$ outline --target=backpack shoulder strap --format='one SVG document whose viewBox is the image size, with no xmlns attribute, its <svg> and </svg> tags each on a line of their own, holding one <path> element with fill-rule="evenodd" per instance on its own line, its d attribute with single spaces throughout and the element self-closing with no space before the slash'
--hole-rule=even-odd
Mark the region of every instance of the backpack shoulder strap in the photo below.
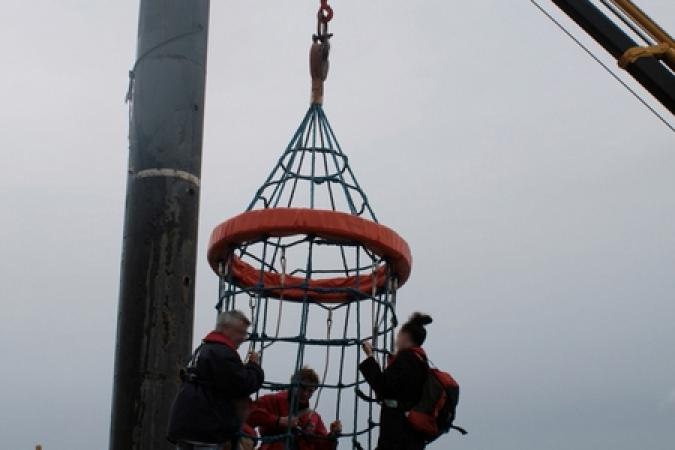
<svg viewBox="0 0 675 450">
<path fill-rule="evenodd" d="M 416 357 L 427 365 L 429 365 L 429 361 L 427 356 L 421 348 L 413 348 L 411 350 Z"/>
<path fill-rule="evenodd" d="M 201 352 L 205 344 L 206 343 L 201 343 L 195 350 L 192 355 L 185 367 L 180 369 L 180 379 L 187 382 L 196 383 L 201 380 L 198 380 L 197 371 L 197 366 Z"/>
<path fill-rule="evenodd" d="M 198 362 L 200 354 L 205 344 L 206 343 L 201 343 L 195 350 L 192 355 L 186 367 L 189 369 L 196 368 L 196 366 Z"/>
</svg>

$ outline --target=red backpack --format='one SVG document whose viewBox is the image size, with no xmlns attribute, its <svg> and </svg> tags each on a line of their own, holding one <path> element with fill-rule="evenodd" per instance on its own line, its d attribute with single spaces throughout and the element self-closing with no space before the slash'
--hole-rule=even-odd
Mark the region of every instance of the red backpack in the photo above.
<svg viewBox="0 0 675 450">
<path fill-rule="evenodd" d="M 408 421 L 413 428 L 424 436 L 430 442 L 453 429 L 457 430 L 463 435 L 468 434 L 464 429 L 453 424 L 459 397 L 459 385 L 450 374 L 429 366 L 420 399 L 414 407 L 406 413 Z M 426 358 L 418 355 L 427 364 Z"/>
</svg>

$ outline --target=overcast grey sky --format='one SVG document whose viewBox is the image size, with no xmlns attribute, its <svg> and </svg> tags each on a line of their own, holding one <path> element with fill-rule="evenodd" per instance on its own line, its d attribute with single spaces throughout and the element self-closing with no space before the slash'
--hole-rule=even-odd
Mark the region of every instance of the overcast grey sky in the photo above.
<svg viewBox="0 0 675 450">
<path fill-rule="evenodd" d="M 394 228 L 410 242 L 415 259 L 412 278 L 398 298 L 402 316 L 419 308 L 435 316 L 427 348 L 436 363 L 454 373 L 463 386 L 459 422 L 471 431 L 467 437 L 450 436 L 434 447 L 474 450 L 672 450 L 675 432 L 675 136 L 525 0 L 453 2 L 437 0 L 334 0 L 332 67 L 326 89 L 326 111 L 381 222 Z M 0 286 L 4 309 L 0 338 L 0 447 L 8 450 L 31 449 L 40 441 L 46 450 L 107 449 L 127 152 L 126 75 L 134 60 L 138 2 L 103 0 L 35 0 L 28 2 L 5 2 L 0 20 L 3 154 Z M 210 329 L 218 284 L 204 257 L 209 232 L 217 223 L 243 210 L 286 143 L 307 108 L 309 85 L 306 62 L 316 0 L 266 2 L 213 0 L 211 12 L 195 333 L 197 338 Z M 675 31 L 675 4 L 670 0 L 642 0 L 638 2 L 671 32 Z M 540 2 L 560 17 L 550 1 Z M 597 46 L 590 46 L 614 67 Z"/>
</svg>

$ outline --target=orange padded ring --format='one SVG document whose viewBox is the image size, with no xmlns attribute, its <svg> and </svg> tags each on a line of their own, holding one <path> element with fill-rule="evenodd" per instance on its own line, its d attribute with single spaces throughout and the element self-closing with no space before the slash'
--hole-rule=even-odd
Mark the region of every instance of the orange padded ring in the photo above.
<svg viewBox="0 0 675 450">
<path fill-rule="evenodd" d="M 257 288 L 261 280 L 260 270 L 232 255 L 241 244 L 261 241 L 269 237 L 284 237 L 301 234 L 310 235 L 333 241 L 358 242 L 385 261 L 385 265 L 378 268 L 374 274 L 322 279 L 308 279 L 286 275 L 282 284 L 282 273 L 266 271 L 261 275 L 265 296 L 301 301 L 306 297 L 316 302 L 337 303 L 349 300 L 356 294 L 371 295 L 374 281 L 378 292 L 386 287 L 388 272 L 397 277 L 399 287 L 406 282 L 411 272 L 412 258 L 409 246 L 396 232 L 375 222 L 342 212 L 297 208 L 272 208 L 261 210 L 247 211 L 220 224 L 212 232 L 208 248 L 208 262 L 217 274 L 221 262 L 230 261 L 229 269 L 235 283 L 242 288 Z"/>
</svg>

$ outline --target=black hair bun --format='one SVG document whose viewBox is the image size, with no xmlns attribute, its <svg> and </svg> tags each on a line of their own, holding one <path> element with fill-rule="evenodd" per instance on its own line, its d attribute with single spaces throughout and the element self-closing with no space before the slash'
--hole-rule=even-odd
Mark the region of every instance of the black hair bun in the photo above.
<svg viewBox="0 0 675 450">
<path fill-rule="evenodd" d="M 418 324 L 421 326 L 425 326 L 430 324 L 434 321 L 433 320 L 430 315 L 421 313 L 420 312 L 416 312 L 411 315 L 409 322 Z"/>
</svg>

